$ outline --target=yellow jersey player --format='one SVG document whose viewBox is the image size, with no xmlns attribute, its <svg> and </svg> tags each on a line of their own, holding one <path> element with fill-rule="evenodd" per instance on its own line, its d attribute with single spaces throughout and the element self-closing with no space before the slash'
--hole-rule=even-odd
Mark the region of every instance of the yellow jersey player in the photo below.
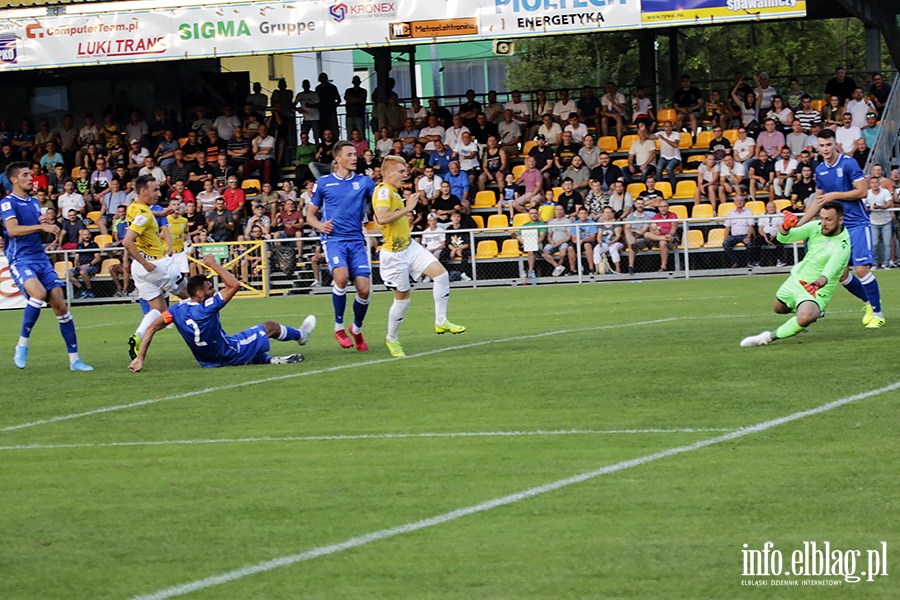
<svg viewBox="0 0 900 600">
<path fill-rule="evenodd" d="M 407 215 L 413 212 L 420 194 L 411 194 L 404 204 L 398 190 L 407 176 L 407 163 L 401 156 L 386 156 L 382 165 L 383 183 L 376 186 L 373 196 L 375 219 L 380 227 L 384 242 L 380 252 L 380 274 L 385 286 L 394 292 L 394 300 L 389 312 L 388 329 L 385 344 L 392 357 L 402 357 L 406 355 L 398 339 L 398 331 L 410 301 L 410 276 L 417 280 L 423 274 L 433 279 L 433 293 L 435 308 L 435 333 L 442 334 L 448 332 L 455 334 L 463 333 L 467 328 L 449 322 L 446 315 L 450 289 L 448 273 L 436 258 L 416 241 L 412 240 Z"/>
<path fill-rule="evenodd" d="M 170 199 L 169 205 L 170 214 L 166 217 L 172 245 L 172 259 L 181 274 L 188 276 L 190 272 L 186 246 L 184 242 L 187 229 L 188 221 L 181 213 L 182 207 L 180 200 L 176 199 Z"/>
<path fill-rule="evenodd" d="M 140 341 L 147 329 L 166 309 L 166 296 L 173 293 L 183 299 L 187 298 L 187 279 L 179 270 L 172 257 L 167 255 L 167 249 L 160 237 L 159 227 L 156 216 L 151 209 L 159 197 L 159 184 L 151 175 L 143 175 L 133 180 L 137 196 L 132 204 L 128 207 L 127 216 L 129 224 L 124 240 L 123 245 L 133 259 L 131 270 L 136 289 L 141 300 L 146 301 L 150 309 L 144 316 L 136 331 L 129 339 L 129 354 L 132 359 L 136 357 Z"/>
</svg>

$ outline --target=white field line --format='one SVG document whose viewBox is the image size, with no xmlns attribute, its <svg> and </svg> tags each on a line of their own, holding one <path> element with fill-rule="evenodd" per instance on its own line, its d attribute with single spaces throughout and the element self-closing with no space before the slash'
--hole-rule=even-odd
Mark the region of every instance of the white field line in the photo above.
<svg viewBox="0 0 900 600">
<path fill-rule="evenodd" d="M 628 460 L 480 503 L 395 527 L 380 530 L 348 539 L 342 542 L 314 548 L 298 554 L 290 555 L 246 566 L 206 578 L 160 590 L 152 593 L 136 596 L 131 600 L 165 600 L 227 583 L 251 576 L 316 558 L 333 554 L 422 529 L 525 500 L 575 484 L 663 459 L 768 430 L 781 425 L 826 412 L 863 399 L 900 389 L 900 380 L 890 385 L 833 401 L 808 410 L 796 412 L 786 416 L 766 421 L 715 437 Z"/>
<path fill-rule="evenodd" d="M 677 321 L 679 317 L 668 318 L 609 325 L 551 331 L 528 335 L 489 340 L 441 348 L 407 355 L 406 359 L 385 358 L 365 361 L 259 379 L 205 388 L 184 393 L 130 403 L 104 407 L 87 411 L 58 416 L 0 428 L 1 433 L 40 426 L 52 423 L 123 410 L 180 399 L 255 385 L 375 365 L 401 360 L 406 360 L 435 355 L 447 352 L 467 349 L 495 344 L 535 339 L 571 333 L 617 329 Z"/>
<path fill-rule="evenodd" d="M 650 428 L 644 429 L 592 430 L 577 429 L 557 430 L 508 431 L 462 432 L 439 432 L 330 435 L 302 436 L 228 438 L 116 442 L 100 443 L 40 444 L 0 446 L 0 451 L 69 449 L 76 448 L 104 448 L 183 445 L 232 444 L 276 442 L 299 442 L 430 438 L 516 437 L 584 435 L 629 435 L 654 434 L 727 432 L 736 430 L 732 428 Z"/>
</svg>

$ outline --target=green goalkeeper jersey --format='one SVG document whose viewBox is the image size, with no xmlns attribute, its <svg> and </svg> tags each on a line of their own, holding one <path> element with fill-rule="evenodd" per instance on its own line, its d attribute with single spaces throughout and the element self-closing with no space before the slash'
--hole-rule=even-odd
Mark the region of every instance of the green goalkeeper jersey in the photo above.
<svg viewBox="0 0 900 600">
<path fill-rule="evenodd" d="M 842 274 L 844 268 L 848 265 L 851 254 L 851 244 L 849 234 L 846 228 L 842 228 L 841 232 L 832 236 L 826 236 L 822 234 L 820 221 L 813 221 L 802 226 L 793 228 L 787 234 L 777 233 L 778 242 L 787 243 L 803 240 L 807 237 L 807 252 L 804 258 L 791 269 L 791 279 L 800 280 L 810 283 L 822 276 L 827 277 L 827 283 L 822 289 L 823 295 L 830 297 Z"/>
</svg>

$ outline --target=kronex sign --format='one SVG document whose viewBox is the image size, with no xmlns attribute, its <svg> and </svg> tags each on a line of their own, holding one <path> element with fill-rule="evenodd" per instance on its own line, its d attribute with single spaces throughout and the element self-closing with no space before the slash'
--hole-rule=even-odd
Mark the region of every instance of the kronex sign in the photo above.
<svg viewBox="0 0 900 600">
<path fill-rule="evenodd" d="M 511 7 L 513 12 L 520 12 L 524 11 L 531 12 L 538 11 L 575 9 L 588 8 L 600 8 L 628 4 L 628 0 L 495 0 L 496 13 L 502 13 L 505 7 Z"/>
</svg>

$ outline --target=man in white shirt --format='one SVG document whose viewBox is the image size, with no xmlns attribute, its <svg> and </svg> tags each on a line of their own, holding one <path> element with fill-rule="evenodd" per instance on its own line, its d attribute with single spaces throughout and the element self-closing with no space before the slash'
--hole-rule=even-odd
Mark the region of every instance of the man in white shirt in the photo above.
<svg viewBox="0 0 900 600">
<path fill-rule="evenodd" d="M 520 126 L 524 128 L 529 121 L 530 113 L 530 109 L 527 103 L 522 100 L 520 90 L 513 90 L 511 94 L 511 100 L 506 102 L 504 109 L 512 111 L 513 120 Z"/>
<path fill-rule="evenodd" d="M 733 156 L 729 154 L 725 156 L 720 166 L 720 174 L 719 197 L 721 203 L 727 202 L 727 195 L 734 194 L 737 196 L 741 195 L 746 188 L 746 170 L 743 164 L 735 161 Z"/>
<path fill-rule="evenodd" d="M 845 106 L 845 114 L 848 113 L 852 115 L 852 125 L 859 128 L 861 130 L 867 126 L 866 115 L 871 112 L 875 114 L 876 110 L 872 102 L 863 96 L 863 91 L 859 86 L 854 90 L 852 98 L 848 99 Z"/>
<path fill-rule="evenodd" d="M 621 140 L 623 134 L 623 130 L 625 114 L 625 96 L 618 91 L 618 86 L 612 82 L 607 82 L 607 92 L 601 99 L 601 127 L 603 136 L 607 136 L 610 122 L 614 124 L 616 128 L 616 135 L 617 139 Z"/>
<path fill-rule="evenodd" d="M 874 250 L 875 264 L 885 268 L 890 268 L 891 255 L 892 213 L 887 210 L 893 208 L 893 200 L 891 192 L 881 186 L 881 177 L 873 176 L 870 180 L 867 195 L 865 202 L 869 212 L 872 234 L 872 243 Z"/>
<path fill-rule="evenodd" d="M 584 138 L 588 133 L 587 126 L 583 123 L 579 122 L 577 113 L 570 113 L 568 120 L 568 123 L 565 127 L 564 131 L 568 131 L 572 133 L 572 139 L 574 143 L 581 144 Z"/>
<path fill-rule="evenodd" d="M 517 151 L 522 140 L 522 128 L 514 119 L 514 115 L 512 109 L 505 109 L 503 112 L 503 119 L 498 125 L 499 142 L 500 147 L 509 150 L 513 150 Z"/>
<path fill-rule="evenodd" d="M 478 144 L 472 137 L 468 130 L 462 132 L 460 140 L 453 148 L 453 158 L 459 160 L 460 164 L 460 169 L 465 172 L 471 177 L 475 172 L 478 165 Z"/>
<path fill-rule="evenodd" d="M 562 136 L 562 130 L 559 124 L 554 121 L 552 115 L 548 114 L 542 115 L 542 123 L 538 129 L 536 137 L 543 135 L 547 142 L 547 144 L 554 147 L 559 144 Z"/>
<path fill-rule="evenodd" d="M 563 89 L 559 91 L 559 99 L 555 104 L 553 108 L 553 116 L 555 120 L 561 127 L 566 124 L 570 113 L 577 113 L 576 103 L 570 99 L 568 90 Z"/>
<path fill-rule="evenodd" d="M 441 194 L 440 189 L 443 179 L 439 176 L 435 175 L 433 165 L 426 165 L 424 169 L 424 174 L 417 182 L 417 190 L 421 193 L 424 198 L 430 202 L 435 198 Z"/>
<path fill-rule="evenodd" d="M 674 193 L 676 186 L 676 178 L 675 169 L 680 165 L 682 158 L 680 150 L 680 134 L 673 129 L 674 125 L 671 120 L 663 123 L 663 131 L 655 133 L 655 138 L 659 139 L 660 145 L 660 156 L 657 168 L 658 177 L 663 177 L 667 169 L 669 182 Z"/>
<path fill-rule="evenodd" d="M 783 223 L 784 219 L 783 214 L 778 212 L 776 209 L 774 201 L 768 201 L 766 205 L 766 212 L 759 216 L 757 226 L 760 245 L 775 245 L 776 267 L 782 267 L 786 265 L 784 258 L 784 245 L 777 240 L 777 235 Z"/>
<path fill-rule="evenodd" d="M 424 148 L 426 152 L 435 151 L 435 141 L 443 141 L 446 132 L 445 128 L 438 124 L 437 116 L 432 114 L 427 117 L 427 125 L 419 130 L 419 141 L 425 144 Z"/>
<path fill-rule="evenodd" d="M 165 171 L 156 165 L 153 156 L 146 156 L 143 160 L 143 167 L 138 172 L 138 176 L 140 176 L 148 174 L 153 176 L 156 181 L 165 184 L 166 178 Z"/>
<path fill-rule="evenodd" d="M 735 200 L 735 208 L 728 212 L 725 222 L 725 239 L 723 247 L 727 259 L 731 264 L 731 268 L 738 268 L 741 264 L 734 249 L 737 244 L 742 243 L 747 249 L 749 266 L 759 266 L 758 257 L 758 237 L 754 226 L 755 222 L 752 212 L 745 207 L 745 199 L 739 195 Z"/>
<path fill-rule="evenodd" d="M 310 89 L 310 84 L 309 80 L 303 80 L 301 84 L 303 89 L 297 94 L 295 101 L 295 105 L 302 116 L 301 132 L 308 133 L 311 129 L 313 132 L 313 140 L 321 140 L 321 133 L 319 125 L 320 121 L 320 115 L 319 106 L 320 100 L 318 94 L 314 91 Z"/>
<path fill-rule="evenodd" d="M 438 216 L 434 213 L 429 213 L 427 217 L 427 228 L 422 232 L 421 244 L 438 259 L 442 251 L 446 246 L 446 235 L 445 230 L 437 226 Z"/>
<path fill-rule="evenodd" d="M 835 133 L 836 142 L 842 153 L 847 155 L 851 155 L 855 149 L 857 140 L 862 136 L 860 128 L 853 125 L 852 122 L 853 116 L 846 112 L 843 116 L 843 126 L 838 128 Z"/>
<path fill-rule="evenodd" d="M 764 115 L 769 111 L 772 105 L 772 100 L 777 94 L 777 90 L 769 84 L 769 75 L 765 72 L 760 72 L 755 78 L 757 86 L 754 90 L 756 97 L 760 99 L 759 114 Z"/>
<path fill-rule="evenodd" d="M 791 192 L 795 174 L 798 164 L 796 160 L 792 157 L 790 147 L 786 145 L 781 150 L 779 159 L 775 162 L 774 169 L 774 177 L 773 184 L 776 197 L 789 199 L 791 196 Z"/>
<path fill-rule="evenodd" d="M 219 116 L 214 120 L 213 125 L 217 132 L 219 138 L 226 141 L 232 140 L 234 129 L 242 125 L 241 120 L 234 114 L 230 105 L 223 106 L 223 114 Z"/>
<path fill-rule="evenodd" d="M 720 178 L 720 166 L 716 161 L 714 152 L 708 152 L 705 158 L 705 162 L 699 165 L 697 176 L 697 188 L 695 192 L 694 205 L 699 205 L 704 196 L 708 197 L 714 214 L 720 194 L 719 188 Z"/>
<path fill-rule="evenodd" d="M 461 136 L 463 132 L 469 132 L 469 128 L 462 124 L 462 118 L 458 113 L 452 117 L 452 126 L 445 131 L 443 142 L 445 146 L 455 150 L 456 145 L 461 141 Z"/>
<path fill-rule="evenodd" d="M 623 171 L 626 184 L 634 183 L 635 175 L 640 172 L 643 181 L 649 175 L 656 174 L 656 168 L 654 161 L 657 152 L 655 140 L 649 140 L 647 130 L 642 128 L 638 130 L 638 140 L 631 145 L 628 156 L 628 164 Z"/>
<path fill-rule="evenodd" d="M 86 213 L 86 204 L 83 196 L 74 191 L 74 184 L 70 179 L 64 183 L 64 193 L 60 194 L 57 199 L 60 214 L 68 215 L 70 210 L 74 210 L 82 215 Z"/>
</svg>

